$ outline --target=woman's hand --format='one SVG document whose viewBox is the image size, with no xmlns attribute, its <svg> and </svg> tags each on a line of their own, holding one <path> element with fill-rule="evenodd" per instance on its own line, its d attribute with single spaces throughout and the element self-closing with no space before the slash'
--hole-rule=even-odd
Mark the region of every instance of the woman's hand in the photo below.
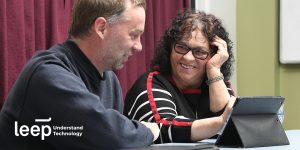
<svg viewBox="0 0 300 150">
<path fill-rule="evenodd" d="M 212 45 L 214 45 L 218 47 L 217 53 L 213 55 L 209 61 L 207 62 L 206 67 L 207 72 L 209 72 L 211 70 L 220 70 L 220 69 L 224 62 L 228 59 L 229 55 L 227 51 L 227 44 L 224 40 L 217 36 L 215 36 L 214 38 L 214 42 L 213 40 Z"/>
<path fill-rule="evenodd" d="M 206 118 L 202 119 L 196 120 L 192 123 L 191 132 L 191 140 L 193 141 L 197 141 L 212 137 L 214 135 L 218 133 L 222 128 L 225 124 L 229 118 L 232 111 L 232 109 L 236 99 L 236 97 L 230 97 L 230 98 L 224 111 L 222 115 L 215 117 Z"/>
<path fill-rule="evenodd" d="M 226 123 L 229 118 L 231 113 L 233 109 L 233 106 L 236 100 L 236 97 L 232 96 L 231 96 L 223 113 L 220 117 L 222 118 L 222 122 L 225 123 Z"/>
</svg>

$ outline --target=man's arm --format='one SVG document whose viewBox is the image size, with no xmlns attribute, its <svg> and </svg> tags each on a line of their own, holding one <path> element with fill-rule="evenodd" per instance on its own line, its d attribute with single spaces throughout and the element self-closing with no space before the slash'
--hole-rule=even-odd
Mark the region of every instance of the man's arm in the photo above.
<svg viewBox="0 0 300 150">
<path fill-rule="evenodd" d="M 83 81 L 73 73 L 58 65 L 54 64 L 43 64 L 37 68 L 30 79 L 27 90 L 26 102 L 23 107 L 22 117 L 24 122 L 33 120 L 35 118 L 52 118 L 51 122 L 48 123 L 54 126 L 83 126 L 82 135 L 81 137 L 69 136 L 51 136 L 45 140 L 56 148 L 65 149 L 79 148 L 86 149 L 119 148 L 138 147 L 150 145 L 152 142 L 154 137 L 151 131 L 141 123 L 130 120 L 124 116 L 118 111 L 107 107 L 105 102 L 110 100 L 89 91 Z M 103 86 L 110 87 L 109 83 L 105 83 Z"/>
</svg>

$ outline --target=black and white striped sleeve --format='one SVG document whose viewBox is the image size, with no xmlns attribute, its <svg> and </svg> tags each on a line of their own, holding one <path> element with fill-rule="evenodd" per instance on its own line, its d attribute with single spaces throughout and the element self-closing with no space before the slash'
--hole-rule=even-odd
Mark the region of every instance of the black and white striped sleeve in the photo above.
<svg viewBox="0 0 300 150">
<path fill-rule="evenodd" d="M 151 122 L 155 122 L 159 124 L 161 128 L 161 132 L 159 140 L 155 143 L 174 142 L 190 142 L 191 126 L 193 120 L 186 118 L 183 116 L 178 116 L 177 111 L 176 104 L 174 99 L 172 95 L 167 89 L 161 82 L 157 81 L 155 77 L 153 77 L 153 81 L 151 83 L 151 92 L 149 93 L 149 86 L 146 82 L 147 82 L 147 76 L 144 75 L 139 79 L 137 81 L 129 91 L 126 96 L 125 102 L 124 113 L 126 116 L 134 120 L 141 121 Z M 150 93 L 151 93 L 153 98 L 149 97 Z"/>
</svg>

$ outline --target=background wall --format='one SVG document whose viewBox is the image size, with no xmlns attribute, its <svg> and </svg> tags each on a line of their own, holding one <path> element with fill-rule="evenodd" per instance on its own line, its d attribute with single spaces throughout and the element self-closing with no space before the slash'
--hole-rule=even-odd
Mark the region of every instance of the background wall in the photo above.
<svg viewBox="0 0 300 150">
<path fill-rule="evenodd" d="M 300 129 L 300 71 L 300 64 L 294 65 L 283 65 L 279 63 L 279 0 L 244 0 L 242 1 L 237 1 L 237 14 L 236 12 L 237 20 L 237 81 L 238 95 L 280 95 L 286 98 L 284 107 L 285 112 L 284 129 Z"/>
<path fill-rule="evenodd" d="M 53 45 L 64 41 L 67 37 L 68 25 L 69 27 L 71 16 L 71 9 L 73 5 L 73 0 L 0 0 L 0 110 L 8 93 L 24 65 L 31 57 L 36 50 L 40 50 L 47 49 Z M 173 17 L 175 17 L 179 10 L 183 10 L 185 8 L 190 8 L 190 0 L 176 0 L 176 4 L 173 0 L 148 0 L 147 3 L 145 31 L 141 38 L 141 42 L 143 46 L 143 51 L 132 56 L 122 69 L 116 72 L 121 84 L 124 96 L 134 82 L 141 74 L 149 69 L 150 63 L 154 50 L 155 46 L 159 40 L 161 35 L 169 25 Z"/>
<path fill-rule="evenodd" d="M 233 43 L 233 49 L 234 57 L 236 58 L 236 10 L 236 0 L 195 0 L 195 7 L 198 11 L 199 10 L 214 14 L 216 16 L 221 19 L 222 23 L 223 23 L 226 30 L 229 34 L 229 36 Z M 236 70 L 236 64 L 234 67 L 234 71 L 231 78 L 232 88 L 237 92 Z"/>
<path fill-rule="evenodd" d="M 232 79 L 233 85 L 239 96 L 261 96 L 265 95 L 270 96 L 274 96 L 279 95 L 285 97 L 285 102 L 284 109 L 285 113 L 284 126 L 285 130 L 292 129 L 300 129 L 300 64 L 279 64 L 279 41 L 280 4 L 279 0 L 243 0 L 239 1 L 235 0 L 195 0 L 195 7 L 197 9 L 212 13 L 221 18 L 232 39 L 235 44 L 236 66 L 236 70 Z"/>
</svg>

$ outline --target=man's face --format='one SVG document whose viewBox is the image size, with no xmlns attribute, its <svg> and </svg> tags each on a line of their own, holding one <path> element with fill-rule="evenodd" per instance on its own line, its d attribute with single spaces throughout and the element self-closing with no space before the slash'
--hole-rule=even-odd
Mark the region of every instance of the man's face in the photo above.
<svg viewBox="0 0 300 150">
<path fill-rule="evenodd" d="M 130 5 L 125 11 L 122 15 L 123 19 L 119 22 L 112 24 L 108 25 L 108 29 L 104 39 L 105 41 L 106 42 L 102 42 L 106 45 L 106 55 L 105 59 L 106 65 L 108 68 L 106 69 L 121 69 L 124 65 L 124 64 L 128 59 L 129 56 L 133 55 L 134 52 L 137 52 L 142 50 L 142 46 L 140 40 L 141 36 L 144 31 L 145 21 L 145 11 L 143 7 L 132 6 L 132 4 L 128 4 Z"/>
</svg>

